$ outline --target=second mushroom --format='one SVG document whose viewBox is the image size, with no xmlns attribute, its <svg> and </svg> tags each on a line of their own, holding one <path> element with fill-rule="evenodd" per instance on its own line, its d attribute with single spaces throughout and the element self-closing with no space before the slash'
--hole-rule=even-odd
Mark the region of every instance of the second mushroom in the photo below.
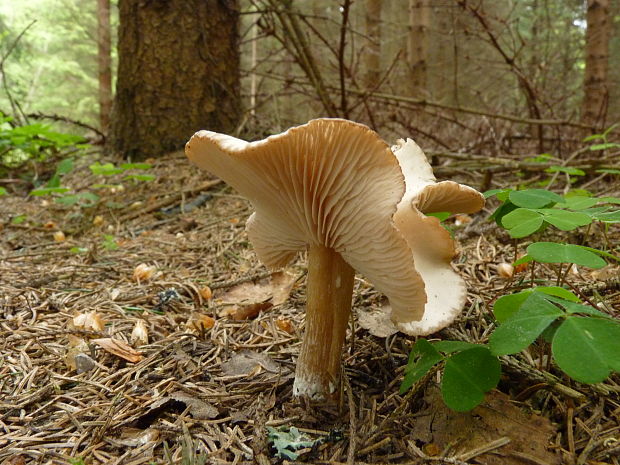
<svg viewBox="0 0 620 465">
<path fill-rule="evenodd" d="M 429 334 L 449 325 L 460 312 L 465 302 L 465 284 L 449 264 L 455 253 L 453 241 L 437 219 L 425 214 L 434 212 L 471 213 L 480 210 L 484 204 L 483 196 L 472 188 L 449 181 L 436 182 L 429 164 L 421 149 L 411 140 L 401 141 L 392 149 L 373 131 L 363 125 L 340 119 L 317 119 L 260 141 L 248 142 L 227 135 L 206 131 L 197 132 L 186 145 L 186 154 L 193 163 L 223 179 L 251 202 L 255 209 L 247 223 L 247 232 L 259 259 L 269 267 L 276 268 L 286 265 L 301 251 L 308 250 L 307 302 L 305 332 L 294 381 L 294 394 L 313 399 L 327 399 L 336 392 L 340 378 L 341 355 L 351 308 L 355 271 L 359 272 L 389 299 L 392 309 L 391 317 L 401 331 L 411 335 Z"/>
</svg>

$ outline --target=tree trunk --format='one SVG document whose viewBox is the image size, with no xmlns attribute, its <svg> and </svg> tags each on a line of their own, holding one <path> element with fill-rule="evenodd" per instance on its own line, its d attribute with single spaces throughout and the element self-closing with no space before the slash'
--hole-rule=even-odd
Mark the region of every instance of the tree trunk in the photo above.
<svg viewBox="0 0 620 465">
<path fill-rule="evenodd" d="M 611 30 L 610 5 L 610 0 L 587 0 L 587 26 L 585 48 L 585 56 L 584 97 L 582 108 L 582 121 L 600 128 L 605 124 L 609 93 L 609 78 L 608 74 L 609 64 L 609 42 Z"/>
<path fill-rule="evenodd" d="M 109 147 L 111 151 L 132 159 L 144 159 L 182 148 L 196 130 L 206 129 L 222 132 L 232 132 L 238 123 L 240 114 L 238 28 L 239 13 L 237 0 L 119 0 L 119 63 L 117 88 Z"/>
<path fill-rule="evenodd" d="M 431 10 L 429 0 L 409 0 L 409 25 L 408 50 L 408 62 L 410 73 L 411 95 L 417 97 L 428 97 L 428 37 L 429 31 Z"/>
<path fill-rule="evenodd" d="M 365 67 L 364 84 L 367 89 L 375 89 L 379 83 L 381 75 L 381 13 L 383 4 L 383 0 L 366 0 L 365 22 L 366 34 L 368 41 L 368 47 L 365 56 Z"/>
<path fill-rule="evenodd" d="M 98 36 L 98 60 L 99 100 L 100 127 L 103 134 L 108 132 L 112 102 L 111 39 L 110 20 L 110 0 L 97 0 Z"/>
</svg>

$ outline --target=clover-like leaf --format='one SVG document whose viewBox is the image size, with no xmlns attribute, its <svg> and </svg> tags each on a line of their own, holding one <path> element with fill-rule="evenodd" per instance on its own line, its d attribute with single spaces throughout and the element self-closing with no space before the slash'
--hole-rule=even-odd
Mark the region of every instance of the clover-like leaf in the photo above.
<svg viewBox="0 0 620 465">
<path fill-rule="evenodd" d="M 527 247 L 527 254 L 537 261 L 543 263 L 570 263 L 595 269 L 605 266 L 606 262 L 600 256 L 585 248 L 574 244 L 564 244 L 552 242 L 536 242 Z"/>
<path fill-rule="evenodd" d="M 468 411 L 482 402 L 485 393 L 497 386 L 501 372 L 499 360 L 491 354 L 488 348 L 479 346 L 458 353 L 452 356 L 446 361 L 441 388 L 442 396 L 447 406 L 456 411 Z"/>
<path fill-rule="evenodd" d="M 560 203 L 564 203 L 564 198 L 556 193 L 543 189 L 526 189 L 528 190 L 512 191 L 509 196 L 510 201 L 519 207 L 528 208 L 541 208 L 546 207 L 552 204 Z"/>
<path fill-rule="evenodd" d="M 540 293 L 542 298 L 556 302 L 550 296 L 562 301 L 576 303 L 580 302 L 579 298 L 569 291 L 563 288 L 555 286 L 541 286 L 531 289 L 527 289 L 517 293 L 503 296 L 497 299 L 493 307 L 493 311 L 496 319 L 500 323 L 504 322 L 518 311 L 521 306 L 532 293 Z"/>
<path fill-rule="evenodd" d="M 620 324 L 612 320 L 599 318 L 571 316 L 557 330 L 553 339 L 552 348 L 553 355 L 559 367 L 572 378 L 578 381 L 586 383 L 594 383 L 603 381 L 613 371 L 620 372 Z"/>
<path fill-rule="evenodd" d="M 410 353 L 408 363 L 405 369 L 405 376 L 400 387 L 400 393 L 403 394 L 425 375 L 434 365 L 443 360 L 443 356 L 439 353 L 437 349 L 425 339 L 421 338 L 415 344 Z"/>
<path fill-rule="evenodd" d="M 570 211 L 558 209 L 541 209 L 538 211 L 544 215 L 544 220 L 561 230 L 566 231 L 570 231 L 582 226 L 588 225 L 592 222 L 592 218 L 588 215 L 584 213 Z"/>
<path fill-rule="evenodd" d="M 543 215 L 535 211 L 524 208 L 518 208 L 503 216 L 501 220 L 502 225 L 507 229 L 512 238 L 519 238 L 527 236 L 539 230 L 544 222 Z"/>
<path fill-rule="evenodd" d="M 524 349 L 528 346 L 555 320 L 566 313 L 547 300 L 539 293 L 531 293 L 521 305 L 518 310 L 507 319 L 494 331 L 489 340 L 489 345 L 494 355 L 504 355 L 516 353 Z"/>
</svg>

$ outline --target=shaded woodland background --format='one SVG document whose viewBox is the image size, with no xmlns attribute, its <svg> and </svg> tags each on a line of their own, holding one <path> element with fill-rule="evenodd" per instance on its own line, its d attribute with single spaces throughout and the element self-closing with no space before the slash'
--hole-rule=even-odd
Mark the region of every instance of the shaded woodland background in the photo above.
<svg viewBox="0 0 620 465">
<path fill-rule="evenodd" d="M 338 1 L 217 0 L 177 0 L 140 2 L 99 0 L 37 0 L 0 2 L 0 22 L 3 88 L 0 109 L 18 124 L 37 118 L 81 122 L 63 127 L 104 143 L 109 150 L 130 158 L 145 158 L 180 148 L 194 131 L 205 128 L 233 133 L 241 137 L 258 138 L 320 116 L 345 117 L 368 124 L 389 139 L 410 135 L 427 148 L 477 153 L 510 154 L 553 152 L 561 157 L 585 136 L 609 126 L 620 117 L 620 2 L 613 0 L 440 0 L 348 0 Z"/>
</svg>

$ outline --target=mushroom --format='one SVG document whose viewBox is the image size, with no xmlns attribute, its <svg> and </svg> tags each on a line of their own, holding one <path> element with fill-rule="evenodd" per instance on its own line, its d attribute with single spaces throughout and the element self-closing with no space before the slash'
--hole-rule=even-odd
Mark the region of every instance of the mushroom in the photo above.
<svg viewBox="0 0 620 465">
<path fill-rule="evenodd" d="M 255 211 L 247 221 L 247 232 L 259 259 L 272 269 L 286 265 L 299 251 L 308 250 L 307 304 L 305 334 L 297 365 L 293 390 L 295 395 L 315 399 L 327 399 L 336 392 L 340 378 L 341 354 L 351 308 L 355 270 L 360 272 L 388 297 L 393 310 L 392 317 L 403 331 L 417 335 L 438 328 L 436 318 L 424 318 L 427 299 L 423 278 L 425 273 L 431 279 L 448 276 L 455 282 L 449 263 L 455 251 L 449 235 L 434 218 L 427 218 L 423 213 L 449 204 L 450 189 L 455 186 L 459 200 L 463 192 L 480 194 L 470 188 L 463 189 L 457 184 L 436 183 L 422 152 L 410 160 L 411 142 L 402 143 L 396 153 L 373 131 L 363 125 L 340 119 L 317 119 L 260 141 L 248 142 L 226 135 L 208 131 L 198 131 L 186 145 L 186 155 L 196 165 L 219 176 L 253 204 Z M 450 302 L 450 310 L 439 319 L 447 324 L 463 302 Z M 415 235 L 416 226 L 424 233 L 424 238 L 406 238 L 402 233 Z M 419 256 L 423 266 L 420 272 L 413 263 Z M 411 247 L 429 248 L 416 255 Z M 431 266 L 440 261 L 441 271 L 436 272 Z M 436 302 L 442 305 L 447 299 L 437 297 Z M 442 244 L 434 245 L 434 234 Z"/>
<path fill-rule="evenodd" d="M 451 260 L 456 254 L 455 246 L 450 234 L 440 223 L 438 218 L 425 215 L 429 213 L 447 212 L 454 213 L 473 213 L 482 209 L 485 203 L 484 196 L 471 187 L 458 184 L 452 181 L 443 181 L 437 183 L 428 160 L 418 145 L 409 138 L 406 142 L 401 140 L 393 149 L 403 171 L 407 188 L 394 216 L 394 223 L 409 244 L 414 260 L 416 269 L 424 281 L 427 300 L 423 317 L 416 321 L 394 312 L 392 307 L 392 318 L 399 330 L 410 335 L 428 335 L 448 326 L 459 315 L 466 301 L 466 287 L 464 281 L 451 267 Z"/>
</svg>

